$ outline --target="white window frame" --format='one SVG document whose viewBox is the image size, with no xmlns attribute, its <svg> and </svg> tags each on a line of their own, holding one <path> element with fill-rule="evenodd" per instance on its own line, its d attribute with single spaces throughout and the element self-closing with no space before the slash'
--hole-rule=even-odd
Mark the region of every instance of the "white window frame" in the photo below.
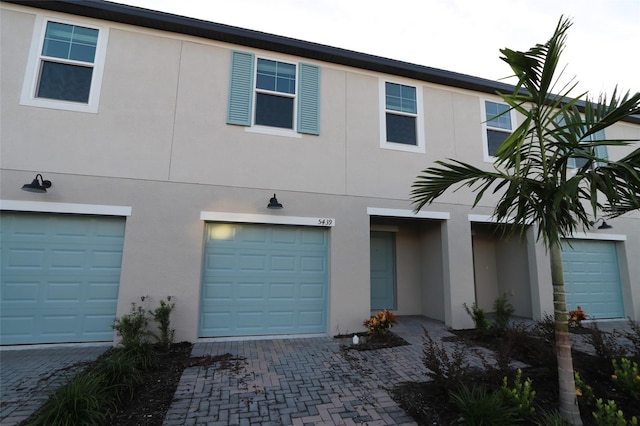
<svg viewBox="0 0 640 426">
<path fill-rule="evenodd" d="M 489 126 L 487 122 L 487 118 L 485 102 L 490 102 L 498 104 L 507 105 L 507 104 L 498 100 L 485 98 L 480 98 L 481 110 L 481 114 L 483 150 L 483 156 L 485 162 L 494 162 L 496 158 L 489 154 L 488 145 L 488 138 L 487 131 L 490 130 L 499 131 L 504 133 L 513 133 L 513 132 L 517 126 L 515 110 L 511 109 L 509 113 L 511 121 L 511 130 L 508 132 L 505 129 Z"/>
<path fill-rule="evenodd" d="M 413 82 L 402 81 L 379 78 L 379 91 L 380 113 L 379 117 L 380 129 L 380 148 L 409 152 L 422 153 L 426 152 L 425 146 L 424 123 L 423 95 L 422 86 L 418 85 Z M 395 110 L 390 112 L 394 114 L 411 116 L 416 118 L 416 145 L 409 145 L 400 143 L 390 142 L 386 141 L 386 115 L 387 111 L 386 106 L 386 84 L 387 82 L 416 88 L 416 101 L 417 105 L 416 114 L 403 113 Z"/>
<path fill-rule="evenodd" d="M 109 33 L 109 27 L 62 19 L 37 15 L 35 23 L 20 101 L 21 105 L 89 113 L 97 113 L 98 109 Z M 39 85 L 41 64 L 44 59 L 42 52 L 47 24 L 53 22 L 89 28 L 98 30 L 98 36 L 92 74 L 88 103 L 75 102 L 43 98 L 37 98 L 36 93 Z M 69 60 L 57 60 L 62 63 L 87 65 L 87 63 Z"/>
<path fill-rule="evenodd" d="M 253 89 L 252 112 L 251 121 L 252 125 L 244 130 L 249 132 L 298 138 L 302 138 L 301 134 L 297 132 L 297 109 L 299 90 L 299 73 L 300 67 L 298 63 L 267 56 L 255 55 L 254 62 Z M 291 129 L 255 124 L 256 118 L 257 98 L 259 93 L 287 98 L 288 97 L 293 99 L 293 107 L 292 123 L 293 127 Z M 293 94 L 257 88 L 258 72 L 258 61 L 261 59 L 294 65 L 296 70 L 295 75 L 295 93 Z"/>
</svg>

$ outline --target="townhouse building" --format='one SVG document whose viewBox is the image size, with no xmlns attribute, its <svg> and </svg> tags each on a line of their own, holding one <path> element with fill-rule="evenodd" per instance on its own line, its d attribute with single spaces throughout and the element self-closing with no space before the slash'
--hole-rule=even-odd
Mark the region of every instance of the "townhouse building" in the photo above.
<svg viewBox="0 0 640 426">
<path fill-rule="evenodd" d="M 473 303 L 490 312 L 496 298 L 506 295 L 520 317 L 539 319 L 553 310 L 549 259 L 532 226 L 526 239 L 496 235 L 492 198 L 471 209 L 475 195 L 465 189 L 449 193 L 416 214 L 410 200 L 411 185 L 420 171 L 441 159 L 452 158 L 490 169 L 493 153 L 520 119 L 515 113 L 499 116 L 506 107 L 495 93 L 513 91 L 504 83 L 245 29 L 102 1 L 12 1 L 0 3 L 0 105 L 1 341 L 2 345 L 113 341 L 113 319 L 129 312 L 132 302 L 150 309 L 170 296 L 176 307 L 171 321 L 178 341 L 225 337 L 331 335 L 360 331 L 371 312 L 387 307 L 399 315 L 424 315 L 460 329 L 474 326 L 463 305 Z M 580 305 L 594 319 L 640 318 L 640 215 L 634 213 L 604 223 L 594 216 L 595 226 L 573 236 L 564 250 L 568 308 Z M 640 117 L 607 129 L 607 137 L 640 139 Z M 635 146 L 608 151 L 609 158 L 621 158 Z"/>
</svg>

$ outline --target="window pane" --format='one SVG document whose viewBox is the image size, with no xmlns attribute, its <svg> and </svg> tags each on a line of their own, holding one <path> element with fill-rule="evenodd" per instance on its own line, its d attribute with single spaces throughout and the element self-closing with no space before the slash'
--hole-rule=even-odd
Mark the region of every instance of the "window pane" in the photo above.
<svg viewBox="0 0 640 426">
<path fill-rule="evenodd" d="M 42 55 L 52 57 L 82 61 L 87 62 L 94 62 L 99 30 L 88 28 L 53 22 L 48 22 L 45 34 Z"/>
<path fill-rule="evenodd" d="M 513 129 L 512 128 L 511 121 L 511 117 L 510 113 L 505 113 L 509 108 L 506 104 L 502 104 L 494 102 L 485 101 L 485 110 L 486 114 L 487 126 L 509 130 Z"/>
<path fill-rule="evenodd" d="M 386 82 L 385 85 L 386 105 L 386 109 L 396 111 L 404 112 L 413 114 L 417 114 L 416 92 L 416 88 L 393 83 Z"/>
<path fill-rule="evenodd" d="M 386 125 L 387 141 L 390 142 L 400 143 L 410 145 L 417 145 L 416 122 L 416 118 L 411 116 L 406 116 L 387 113 L 386 116 Z"/>
<path fill-rule="evenodd" d="M 296 65 L 292 64 L 284 63 L 265 59 L 258 59 L 256 84 L 256 88 L 284 93 L 295 94 Z"/>
<path fill-rule="evenodd" d="M 490 156 L 494 156 L 498 149 L 511 133 L 506 132 L 488 129 L 487 132 L 488 149 L 488 153 Z"/>
<path fill-rule="evenodd" d="M 258 93 L 256 99 L 255 124 L 283 128 L 293 129 L 293 110 L 294 98 L 286 97 Z"/>
<path fill-rule="evenodd" d="M 42 66 L 39 86 L 37 92 L 37 97 L 42 98 L 54 99 L 68 101 L 88 103 L 90 91 L 92 74 L 93 68 L 87 67 L 43 61 Z"/>
</svg>

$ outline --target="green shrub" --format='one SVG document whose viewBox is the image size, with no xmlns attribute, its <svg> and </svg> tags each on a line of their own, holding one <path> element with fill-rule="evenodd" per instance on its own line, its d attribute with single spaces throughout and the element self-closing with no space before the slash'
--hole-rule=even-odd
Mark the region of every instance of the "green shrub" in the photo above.
<svg viewBox="0 0 640 426">
<path fill-rule="evenodd" d="M 511 317 L 515 311 L 515 308 L 509 302 L 506 293 L 503 296 L 495 300 L 494 304 L 495 318 L 495 322 L 494 326 L 499 332 L 504 333 L 508 328 Z"/>
<path fill-rule="evenodd" d="M 536 321 L 534 328 L 535 333 L 541 338 L 549 342 L 555 342 L 555 320 L 553 316 L 547 313 L 545 313 L 542 319 Z"/>
<path fill-rule="evenodd" d="M 621 358 L 618 362 L 614 358 L 612 362 L 614 373 L 612 377 L 616 384 L 621 389 L 626 392 L 635 399 L 640 400 L 640 371 L 637 363 L 625 358 Z"/>
<path fill-rule="evenodd" d="M 572 426 L 572 424 L 566 420 L 561 417 L 560 413 L 556 409 L 551 411 L 543 411 L 540 416 L 540 418 L 536 420 L 535 424 L 538 426 Z"/>
<path fill-rule="evenodd" d="M 481 425 L 493 425 L 495 426 L 506 425 L 510 426 L 523 419 L 518 417 L 517 411 L 512 407 L 506 403 L 499 392 L 489 392 L 485 387 L 474 385 L 470 387 L 466 385 L 461 385 L 457 390 L 450 393 L 451 401 L 454 403 L 464 420 L 463 424 L 472 426 Z"/>
<path fill-rule="evenodd" d="M 136 306 L 135 302 L 132 302 L 131 310 L 129 314 L 124 315 L 120 318 L 117 318 L 112 327 L 121 338 L 121 344 L 126 347 L 140 345 L 146 341 L 148 320 L 147 321 L 145 310 L 140 306 Z M 144 297 L 142 299 L 144 302 Z"/>
<path fill-rule="evenodd" d="M 522 383 L 522 370 L 518 368 L 512 387 L 509 386 L 507 377 L 503 377 L 503 382 L 501 390 L 504 400 L 509 403 L 509 405 L 515 409 L 519 417 L 525 420 L 535 414 L 534 401 L 536 393 L 532 386 L 533 382 L 529 377 Z"/>
<path fill-rule="evenodd" d="M 487 318 L 486 314 L 483 309 L 478 307 L 475 301 L 470 309 L 465 302 L 463 305 L 466 311 L 471 318 L 474 322 L 476 328 L 480 331 L 484 331 L 488 330 L 491 323 Z"/>
<path fill-rule="evenodd" d="M 591 405 L 595 399 L 595 396 L 592 387 L 585 383 L 579 373 L 580 372 L 574 372 L 574 378 L 576 389 L 576 393 L 579 404 L 586 406 Z"/>
<path fill-rule="evenodd" d="M 167 302 L 160 300 L 160 306 L 149 312 L 152 314 L 154 321 L 158 323 L 160 334 L 156 338 L 161 346 L 165 348 L 169 348 L 173 342 L 175 330 L 170 328 L 170 316 L 175 306 L 174 302 L 170 304 L 171 296 L 167 296 Z"/>
<path fill-rule="evenodd" d="M 598 426 L 617 426 L 638 425 L 637 417 L 633 417 L 628 421 L 625 419 L 624 414 L 620 409 L 619 411 L 614 400 L 608 400 L 606 405 L 601 398 L 596 401 L 596 410 L 592 414 Z"/>
<path fill-rule="evenodd" d="M 83 372 L 73 377 L 68 383 L 55 391 L 38 411 L 33 419 L 29 424 L 34 425 L 57 425 L 61 426 L 96 425 L 103 423 L 109 410 L 113 408 L 113 403 L 108 396 L 110 391 L 99 376 Z"/>
<path fill-rule="evenodd" d="M 138 364 L 138 360 L 127 351 L 123 349 L 114 351 L 107 356 L 102 357 L 98 360 L 92 373 L 100 377 L 103 383 L 113 389 L 113 394 L 114 398 L 120 401 L 124 397 L 133 398 L 135 387 L 143 382 L 143 374 Z"/>
</svg>

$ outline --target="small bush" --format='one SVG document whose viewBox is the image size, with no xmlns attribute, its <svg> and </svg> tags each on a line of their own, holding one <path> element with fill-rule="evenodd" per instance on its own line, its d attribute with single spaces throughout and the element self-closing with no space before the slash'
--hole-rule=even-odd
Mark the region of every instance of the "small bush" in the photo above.
<svg viewBox="0 0 640 426">
<path fill-rule="evenodd" d="M 106 418 L 106 414 L 113 406 L 108 397 L 109 390 L 99 376 L 83 372 L 76 375 L 64 386 L 57 389 L 37 412 L 35 418 L 28 424 L 35 425 L 58 425 L 62 426 L 89 425 L 102 424 Z"/>
<path fill-rule="evenodd" d="M 511 387 L 509 386 L 507 377 L 503 377 L 503 382 L 501 390 L 504 398 L 509 404 L 512 407 L 516 410 L 518 417 L 525 419 L 529 418 L 535 413 L 534 402 L 536 393 L 532 386 L 533 382 L 529 377 L 522 383 L 522 370 L 518 368 L 516 376 Z"/>
<path fill-rule="evenodd" d="M 456 406 L 460 414 L 463 418 L 463 424 L 472 426 L 479 425 L 492 425 L 497 426 L 501 425 L 510 426 L 523 419 L 518 417 L 517 411 L 503 400 L 502 395 L 498 392 L 489 392 L 485 387 L 474 385 L 471 388 L 466 385 L 462 385 L 455 391 L 451 392 L 450 396 L 451 400 Z"/>
<path fill-rule="evenodd" d="M 582 310 L 581 306 L 577 306 L 577 309 L 568 312 L 568 321 L 569 327 L 581 327 L 581 323 L 588 318 L 588 315 Z"/>
<path fill-rule="evenodd" d="M 423 342 L 423 363 L 427 370 L 427 376 L 431 378 L 437 386 L 446 391 L 457 389 L 464 379 L 468 379 L 472 370 L 465 361 L 464 352 L 464 348 L 456 346 L 450 354 L 443 345 L 438 343 L 431 337 L 426 329 L 424 329 Z"/>
<path fill-rule="evenodd" d="M 494 304 L 495 318 L 495 328 L 502 334 L 506 331 L 509 326 L 509 322 L 512 316 L 516 309 L 509 303 L 506 293 L 503 296 L 495 300 Z"/>
<path fill-rule="evenodd" d="M 632 356 L 640 360 L 640 323 L 634 321 L 630 318 L 628 318 L 628 326 L 629 330 L 625 331 L 624 335 L 632 344 Z"/>
<path fill-rule="evenodd" d="M 619 340 L 620 334 L 616 331 L 609 333 L 604 332 L 600 330 L 596 322 L 593 322 L 590 327 L 590 333 L 587 339 L 588 341 L 594 348 L 598 362 L 602 369 L 608 369 L 611 365 L 609 360 L 626 357 L 627 349 L 619 344 Z"/>
<path fill-rule="evenodd" d="M 368 319 L 363 322 L 363 325 L 368 328 L 369 335 L 373 338 L 380 338 L 386 336 L 389 330 L 392 328 L 393 324 L 397 324 L 397 321 L 393 313 L 387 309 L 384 309 Z"/>
<path fill-rule="evenodd" d="M 123 315 L 121 318 L 117 318 L 112 327 L 121 338 L 121 344 L 126 347 L 140 345 L 146 341 L 148 320 L 147 320 L 145 311 L 142 307 L 132 303 L 130 314 Z"/>
<path fill-rule="evenodd" d="M 470 309 L 465 302 L 463 305 L 466 311 L 471 318 L 474 322 L 476 328 L 480 331 L 484 331 L 489 330 L 490 322 L 487 318 L 487 316 L 483 309 L 478 307 L 475 301 Z"/>
<path fill-rule="evenodd" d="M 585 383 L 579 373 L 580 372 L 574 372 L 574 378 L 576 389 L 576 393 L 579 404 L 583 406 L 589 406 L 595 401 L 595 396 L 592 387 Z"/>
<path fill-rule="evenodd" d="M 112 386 L 114 398 L 120 401 L 124 397 L 132 398 L 133 396 L 135 387 L 143 382 L 143 376 L 142 371 L 138 365 L 138 361 L 125 349 L 113 351 L 109 356 L 104 356 L 97 361 L 93 374 L 97 375 L 103 383 Z"/>
<path fill-rule="evenodd" d="M 572 424 L 566 420 L 562 418 L 558 410 L 554 410 L 552 411 L 543 411 L 540 418 L 535 423 L 535 425 L 540 426 L 572 426 Z"/>
<path fill-rule="evenodd" d="M 615 401 L 609 400 L 605 404 L 601 398 L 596 401 L 596 410 L 592 414 L 598 426 L 617 426 L 638 425 L 637 417 L 633 417 L 628 421 L 626 420 L 622 411 L 617 408 Z"/>
<path fill-rule="evenodd" d="M 156 338 L 161 346 L 168 349 L 173 342 L 175 330 L 170 328 L 170 316 L 176 304 L 171 303 L 171 296 L 167 296 L 167 302 L 160 300 L 160 306 L 150 312 L 153 316 L 154 321 L 159 325 L 160 334 Z"/>
<path fill-rule="evenodd" d="M 612 378 L 619 387 L 635 399 L 640 400 L 640 371 L 637 363 L 625 358 L 623 358 L 618 361 L 612 359 L 612 363 L 614 372 Z"/>
<path fill-rule="evenodd" d="M 551 342 L 555 342 L 555 320 L 553 316 L 547 313 L 545 313 L 542 319 L 537 321 L 534 327 L 534 331 L 538 336 L 546 341 Z"/>
</svg>

